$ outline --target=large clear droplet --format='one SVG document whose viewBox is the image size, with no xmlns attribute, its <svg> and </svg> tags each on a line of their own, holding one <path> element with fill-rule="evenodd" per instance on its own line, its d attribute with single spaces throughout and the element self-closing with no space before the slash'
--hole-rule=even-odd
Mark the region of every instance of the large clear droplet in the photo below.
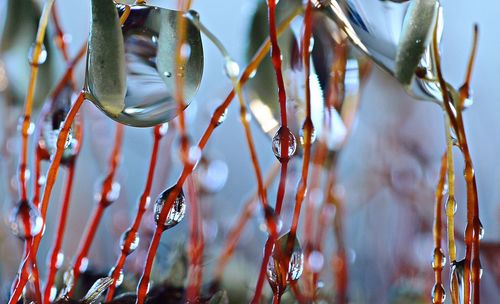
<svg viewBox="0 0 500 304">
<path fill-rule="evenodd" d="M 173 227 L 183 220 L 186 210 L 186 205 L 184 193 L 181 189 L 172 206 L 168 212 L 168 214 L 163 225 L 165 230 Z M 158 224 L 162 210 L 170 193 L 173 191 L 174 187 L 171 187 L 163 192 L 158 198 L 155 203 L 154 208 L 154 217 L 157 224 Z"/>
<path fill-rule="evenodd" d="M 453 212 L 453 214 L 455 214 L 457 210 L 457 204 L 455 198 L 453 196 L 449 196 L 446 203 L 446 209 L 449 210 L 450 208 Z"/>
<path fill-rule="evenodd" d="M 133 232 L 135 234 L 132 236 L 132 240 L 129 245 L 128 250 L 126 250 L 126 255 L 130 254 L 137 249 L 140 240 L 139 235 L 137 232 Z M 123 233 L 121 238 L 120 245 L 121 250 L 124 250 L 125 248 L 126 242 L 129 237 L 130 237 L 130 232 L 131 234 L 133 230 L 129 229 Z"/>
<path fill-rule="evenodd" d="M 305 145 L 305 138 L 306 132 L 305 123 L 300 131 L 300 141 L 301 145 Z M 311 129 L 311 134 L 307 136 L 311 137 L 310 138 L 310 142 L 311 144 L 315 142 L 316 138 L 316 134 L 315 129 L 313 126 Z"/>
<path fill-rule="evenodd" d="M 187 21 L 186 43 L 181 47 L 182 64 L 177 66 L 175 50 L 179 41 L 177 30 L 178 18 L 187 18 L 182 12 L 145 5 L 132 5 L 129 16 L 121 28 L 123 36 L 126 68 L 126 92 L 123 104 L 115 109 L 109 107 L 99 98 L 99 94 L 94 88 L 98 87 L 99 75 L 87 74 L 86 85 L 94 103 L 113 119 L 125 124 L 140 127 L 149 127 L 169 121 L 176 117 L 179 109 L 175 98 L 176 94 L 176 76 L 182 77 L 183 89 L 183 100 L 185 104 L 189 105 L 198 89 L 202 77 L 204 58 L 201 37 L 198 30 L 189 19 Z M 123 12 L 123 5 L 118 5 L 119 13 Z"/>
<path fill-rule="evenodd" d="M 54 97 L 54 95 L 46 102 L 47 106 L 42 112 L 42 135 L 39 140 L 38 144 L 41 149 L 47 152 L 50 158 L 54 155 L 57 149 L 57 143 L 60 131 L 64 123 L 66 117 L 71 107 L 72 98 L 74 97 L 73 90 L 69 84 L 66 84 Z M 70 130 L 66 139 L 65 148 L 61 162 L 65 164 L 69 163 L 78 154 L 79 148 L 79 144 L 78 139 L 73 135 L 76 123 Z"/>
<path fill-rule="evenodd" d="M 224 70 L 224 71 L 226 75 L 229 79 L 235 79 L 239 76 L 240 70 L 238 63 L 230 59 L 225 61 Z"/>
<path fill-rule="evenodd" d="M 456 261 L 452 263 L 451 274 L 451 281 L 450 283 L 451 295 L 453 303 L 462 303 L 460 299 L 463 299 L 464 293 L 464 276 L 465 264 L 465 260 L 459 260 L 461 261 Z"/>
<path fill-rule="evenodd" d="M 22 239 L 33 237 L 37 235 L 42 232 L 43 226 L 43 220 L 41 215 L 38 209 L 31 203 L 27 201 L 21 201 L 17 207 L 13 211 L 10 218 L 10 227 L 13 234 Z"/>
<path fill-rule="evenodd" d="M 286 127 L 279 127 L 281 128 L 277 131 L 272 140 L 272 148 L 275 155 L 280 161 L 286 161 L 292 157 L 296 150 L 296 142 L 295 137 L 290 130 Z M 286 153 L 282 153 L 283 150 Z"/>
<path fill-rule="evenodd" d="M 48 54 L 44 44 L 40 44 L 39 56 L 38 57 L 36 61 L 35 58 L 35 52 L 37 44 L 38 43 L 33 43 L 29 50 L 28 56 L 28 60 L 31 65 L 40 65 L 44 63 L 45 63 Z"/>
</svg>

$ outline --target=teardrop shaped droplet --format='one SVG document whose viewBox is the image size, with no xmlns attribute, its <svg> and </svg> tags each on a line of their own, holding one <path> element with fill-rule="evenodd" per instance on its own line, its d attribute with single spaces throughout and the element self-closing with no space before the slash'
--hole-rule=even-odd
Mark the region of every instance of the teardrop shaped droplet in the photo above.
<svg viewBox="0 0 500 304">
<path fill-rule="evenodd" d="M 442 284 L 435 284 L 432 291 L 432 302 L 435 303 L 444 303 L 444 302 L 446 298 L 446 293 Z"/>
<path fill-rule="evenodd" d="M 128 250 L 126 250 L 126 255 L 130 254 L 136 250 L 139 244 L 140 238 L 139 239 L 139 235 L 135 230 L 133 237 L 132 235 L 132 240 L 129 245 Z M 129 229 L 123 233 L 121 238 L 120 245 L 121 250 L 125 249 L 126 242 L 133 230 Z"/>
<path fill-rule="evenodd" d="M 186 205 L 184 193 L 183 194 L 182 188 L 178 195 L 175 199 L 173 204 L 169 211 L 164 223 L 163 226 L 165 230 L 173 227 L 183 220 L 186 210 Z M 171 187 L 163 192 L 158 198 L 155 203 L 154 208 L 154 217 L 157 224 L 158 224 L 160 217 L 161 213 L 170 193 L 174 190 L 175 187 Z"/>
<path fill-rule="evenodd" d="M 122 57 L 126 83 L 123 93 L 122 104 L 107 102 L 102 97 L 104 91 L 99 92 L 94 89 L 103 86 L 98 79 L 109 77 L 105 72 L 101 77 L 87 67 L 88 72 L 86 84 L 92 100 L 100 108 L 112 119 L 125 124 L 140 127 L 149 127 L 169 121 L 176 117 L 179 110 L 175 99 L 177 86 L 176 81 L 178 75 L 183 78 L 183 100 L 185 105 L 189 105 L 198 89 L 202 77 L 204 57 L 201 36 L 198 30 L 182 12 L 142 4 L 130 6 L 130 14 L 121 28 L 120 38 L 123 43 L 124 51 Z M 181 56 L 183 60 L 181 66 L 177 66 L 175 50 L 179 41 L 177 30 L 178 18 L 187 18 L 186 42 L 181 48 Z M 98 62 L 89 56 L 88 65 Z"/>
<path fill-rule="evenodd" d="M 21 201 L 18 205 L 13 211 L 10 217 L 10 226 L 12 233 L 21 239 L 25 239 L 33 237 L 39 234 L 42 230 L 44 225 L 42 217 L 38 209 L 31 203 L 27 201 Z"/>
<path fill-rule="evenodd" d="M 453 303 L 462 303 L 460 299 L 463 299 L 464 293 L 464 276 L 465 264 L 465 260 L 459 260 L 461 261 L 456 261 L 452 263 L 451 274 L 451 283 L 450 281 L 451 296 Z"/>
<path fill-rule="evenodd" d="M 70 109 L 73 96 L 73 90 L 68 82 L 56 95 L 53 95 L 46 103 L 48 106 L 47 110 L 42 111 L 42 135 L 39 139 L 38 144 L 41 149 L 50 157 L 54 155 L 57 149 L 57 143 L 60 131 L 64 123 L 66 117 Z M 67 164 L 76 157 L 79 151 L 79 144 L 78 139 L 74 135 L 74 130 L 79 131 L 77 125 L 79 118 L 78 116 L 75 122 L 68 133 L 65 144 L 65 150 L 62 157 L 61 163 L 65 165 Z"/>
<path fill-rule="evenodd" d="M 286 127 L 280 127 L 274 136 L 272 140 L 272 148 L 275 155 L 278 160 L 282 161 L 286 161 L 291 158 L 294 154 L 296 150 L 296 142 L 295 137 L 291 131 Z"/>
<path fill-rule="evenodd" d="M 305 139 L 306 133 L 309 133 L 306 130 L 305 124 L 304 124 L 300 131 L 300 141 L 301 145 L 305 145 Z M 307 134 L 310 138 L 310 142 L 311 144 L 315 142 L 316 138 L 316 134 L 315 129 L 312 125 L 310 134 L 311 135 Z"/>
<path fill-rule="evenodd" d="M 31 65 L 40 65 L 46 62 L 47 56 L 48 54 L 44 44 L 43 43 L 41 44 L 33 43 L 29 50 L 28 56 L 28 60 Z M 38 44 L 40 48 L 38 56 L 37 59 L 35 55 L 36 49 Z"/>
<path fill-rule="evenodd" d="M 122 269 L 121 269 L 116 280 L 115 284 L 117 287 L 121 285 L 123 283 L 124 277 L 124 273 Z M 113 273 L 115 270 L 114 266 L 109 272 L 108 276 L 111 278 L 113 275 Z"/>
<path fill-rule="evenodd" d="M 457 204 L 455 198 L 453 196 L 449 196 L 446 203 L 446 209 L 449 210 L 451 209 L 453 212 L 453 214 L 455 214 L 457 210 Z"/>
</svg>

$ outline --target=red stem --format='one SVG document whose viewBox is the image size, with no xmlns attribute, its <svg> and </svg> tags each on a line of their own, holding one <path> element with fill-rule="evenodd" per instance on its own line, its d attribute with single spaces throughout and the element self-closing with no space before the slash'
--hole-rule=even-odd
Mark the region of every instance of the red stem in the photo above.
<svg viewBox="0 0 500 304">
<path fill-rule="evenodd" d="M 55 280 L 55 276 L 57 272 L 58 268 L 57 266 L 58 256 L 61 250 L 63 240 L 66 226 L 68 212 L 71 199 L 71 194 L 73 182 L 75 165 L 72 161 L 68 167 L 68 175 L 66 185 L 65 194 L 61 209 L 55 242 L 50 256 L 49 272 L 45 289 L 43 303 L 50 303 L 50 298 L 51 290 Z"/>
<path fill-rule="evenodd" d="M 124 265 L 127 257 L 130 253 L 130 246 L 135 239 L 142 220 L 143 216 L 147 209 L 150 199 L 150 194 L 157 162 L 158 152 L 160 141 L 163 136 L 161 132 L 161 125 L 154 127 L 154 140 L 149 167 L 146 183 L 138 204 L 136 216 L 131 227 L 128 230 L 128 236 L 121 249 L 120 255 L 114 267 L 114 270 L 112 274 L 113 283 L 109 288 L 105 301 L 108 302 L 112 300 L 116 289 L 116 284 Z"/>
<path fill-rule="evenodd" d="M 88 225 L 86 230 L 85 237 L 83 238 L 74 263 L 73 269 L 73 286 L 69 292 L 69 296 L 72 296 L 80 274 L 80 269 L 82 262 L 87 256 L 95 236 L 96 232 L 105 210 L 110 204 L 110 203 L 107 199 L 108 194 L 111 190 L 118 165 L 120 161 L 123 136 L 123 130 L 124 128 L 122 124 L 117 123 L 116 125 L 115 142 L 113 150 L 110 156 L 108 173 L 102 184 L 102 189 L 100 199 Z"/>
</svg>

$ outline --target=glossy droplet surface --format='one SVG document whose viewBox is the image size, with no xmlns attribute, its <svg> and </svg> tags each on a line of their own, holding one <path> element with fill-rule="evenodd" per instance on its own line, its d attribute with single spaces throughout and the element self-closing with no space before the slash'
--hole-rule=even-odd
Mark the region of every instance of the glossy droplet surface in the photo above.
<svg viewBox="0 0 500 304">
<path fill-rule="evenodd" d="M 43 220 L 39 211 L 32 203 L 25 201 L 21 201 L 17 207 L 13 211 L 10 217 L 10 227 L 13 234 L 22 239 L 24 239 L 38 235 L 42 231 L 43 227 Z"/>
<path fill-rule="evenodd" d="M 121 28 L 124 45 L 124 55 L 126 83 L 123 105 L 114 109 L 104 104 L 96 94 L 92 95 L 93 102 L 109 116 L 116 121 L 129 125 L 140 127 L 149 127 L 172 120 L 178 113 L 176 98 L 176 77 L 182 77 L 184 102 L 187 106 L 191 102 L 200 85 L 203 69 L 203 51 L 200 33 L 189 19 L 186 23 L 187 27 L 186 41 L 181 50 L 181 55 L 184 61 L 179 67 L 176 62 L 175 50 L 178 43 L 177 22 L 178 18 L 186 18 L 181 12 L 145 5 L 132 5 L 129 16 Z M 88 75 L 87 86 L 92 94 L 92 84 L 96 84 L 98 80 Z M 123 5 L 118 5 L 119 12 L 123 12 Z"/>
<path fill-rule="evenodd" d="M 168 229 L 173 227 L 182 221 L 185 215 L 186 209 L 186 205 L 184 193 L 183 193 L 182 188 L 178 195 L 175 199 L 173 204 L 169 211 L 164 223 L 163 222 L 164 229 Z M 158 224 L 162 210 L 170 193 L 173 191 L 174 187 L 171 187 L 163 192 L 158 198 L 155 203 L 154 208 L 154 218 L 157 224 Z"/>
<path fill-rule="evenodd" d="M 435 270 L 439 268 L 440 269 L 441 269 L 445 266 L 446 262 L 446 258 L 441 248 L 436 248 L 434 251 L 432 264 L 432 268 Z"/>
<path fill-rule="evenodd" d="M 138 233 L 136 232 L 134 232 L 134 234 L 132 238 L 132 240 L 129 245 L 128 250 L 126 250 L 126 254 L 130 254 L 136 250 L 139 244 L 140 239 Z M 123 249 L 124 251 L 126 243 L 128 237 L 129 238 L 132 231 L 129 229 L 123 233 L 120 242 L 120 247 L 122 251 Z"/>
<path fill-rule="evenodd" d="M 444 303 L 444 302 L 446 298 L 446 293 L 442 284 L 435 284 L 432 291 L 432 302 L 435 303 Z"/>
<path fill-rule="evenodd" d="M 482 240 L 484 238 L 485 230 L 481 222 L 480 221 L 478 226 L 479 226 L 478 236 L 479 240 Z"/>
<path fill-rule="evenodd" d="M 286 127 L 280 127 L 274 136 L 272 140 L 272 149 L 274 154 L 278 160 L 283 161 L 290 159 L 294 154 L 296 150 L 296 142 L 295 137 L 290 130 Z"/>
<path fill-rule="evenodd" d="M 446 209 L 449 210 L 451 209 L 453 212 L 453 214 L 455 214 L 457 210 L 457 205 L 456 201 L 454 197 L 449 196 L 446 203 Z"/>
<path fill-rule="evenodd" d="M 36 61 L 35 58 L 35 53 L 37 44 L 33 43 L 29 50 L 28 55 L 28 60 L 31 65 L 40 65 L 46 62 L 48 54 L 44 44 L 40 45 L 39 55 Z"/>
<path fill-rule="evenodd" d="M 302 274 L 304 265 L 304 257 L 302 249 L 298 240 L 296 237 L 289 242 L 290 233 L 288 233 L 278 239 L 277 241 L 271 257 L 267 266 L 267 274 L 268 280 L 273 290 L 277 290 L 283 292 L 288 282 L 298 280 Z"/>
<path fill-rule="evenodd" d="M 223 115 L 220 115 L 217 121 L 216 126 L 220 126 L 226 119 L 228 111 L 227 107 L 222 114 Z"/>
<path fill-rule="evenodd" d="M 229 59 L 230 60 L 226 60 L 224 66 L 224 71 L 227 77 L 231 79 L 234 79 L 238 77 L 240 72 L 240 68 L 237 62 L 234 61 Z"/>
<path fill-rule="evenodd" d="M 300 141 L 301 145 L 305 145 L 305 139 L 306 131 L 305 124 L 300 131 Z M 314 127 L 311 127 L 311 130 L 310 135 L 307 136 L 310 138 L 310 142 L 311 144 L 315 142 L 316 140 L 316 132 Z"/>
<path fill-rule="evenodd" d="M 121 285 L 123 282 L 124 278 L 124 274 L 123 270 L 120 270 L 120 271 L 117 278 L 115 283 L 117 287 Z M 109 272 L 108 276 L 111 277 L 113 276 L 113 273 L 115 270 L 114 266 Z"/>
<path fill-rule="evenodd" d="M 71 102 L 74 95 L 73 89 L 67 83 L 56 96 L 52 96 L 46 103 L 46 105 L 42 112 L 42 135 L 39 140 L 38 144 L 41 149 L 46 151 L 50 157 L 54 155 L 57 149 L 57 143 L 60 131 L 64 123 L 66 117 L 71 107 Z M 79 130 L 74 122 L 69 132 L 65 142 L 65 150 L 63 154 L 61 162 L 66 164 L 73 159 L 79 153 L 79 144 L 78 140 L 74 134 L 74 129 Z"/>
</svg>

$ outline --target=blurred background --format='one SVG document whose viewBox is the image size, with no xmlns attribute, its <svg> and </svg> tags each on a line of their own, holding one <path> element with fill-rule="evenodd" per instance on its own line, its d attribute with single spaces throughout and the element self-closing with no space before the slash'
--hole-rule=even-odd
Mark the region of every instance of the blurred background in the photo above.
<svg viewBox="0 0 500 304">
<path fill-rule="evenodd" d="M 433 279 L 431 263 L 433 249 L 432 230 L 434 195 L 441 156 L 445 148 L 443 113 L 435 104 L 414 100 L 388 75 L 374 66 L 361 89 L 359 110 L 351 133 L 339 156 L 337 193 L 344 201 L 344 234 L 348 256 L 349 282 L 349 303 L 402 303 L 429 302 Z M 492 303 L 500 297 L 500 229 L 500 165 L 497 159 L 500 147 L 497 131 L 500 127 L 496 112 L 500 110 L 496 92 L 500 77 L 499 34 L 500 3 L 492 0 L 478 2 L 461 0 L 442 0 L 445 24 L 441 47 L 445 77 L 458 88 L 462 83 L 472 41 L 473 25 L 478 22 L 480 31 L 479 45 L 472 83 L 474 104 L 465 111 L 465 122 L 477 178 L 481 220 L 485 229 L 482 290 L 484 303 Z M 204 153 L 209 162 L 216 164 L 217 174 L 208 177 L 206 192 L 201 197 L 205 242 L 204 275 L 208 281 L 226 235 L 243 209 L 243 202 L 254 194 L 256 185 L 237 105 L 233 101 L 223 125 L 215 131 Z M 153 139 L 152 130 L 126 127 L 125 132 L 123 160 L 119 168 L 117 181 L 122 185 L 119 198 L 106 212 L 88 259 L 88 267 L 106 273 L 117 258 L 120 235 L 129 225 L 145 181 Z M 85 126 L 83 149 L 78 161 L 67 233 L 63 247 L 65 258 L 63 268 L 70 265 L 89 216 L 96 204 L 94 196 L 107 169 L 107 161 L 113 145 L 114 123 L 89 102 L 82 109 Z M 5 143 L 2 151 L 0 204 L 2 219 L 0 223 L 0 299 L 7 295 L 22 255 L 22 243 L 9 232 L 8 217 L 16 199 L 9 190 L 18 178 L 11 174 L 17 163 L 20 145 L 19 136 L 9 137 L 8 129 L 16 126 L 21 107 L 7 107 L 4 95 L 0 94 L 0 142 Z M 222 41 L 241 68 L 246 66 L 250 22 L 258 4 L 257 0 L 194 1 L 193 8 L 199 12 L 202 22 Z M 236 253 L 225 273 L 231 302 L 237 303 L 236 294 L 246 299 L 252 295 L 267 235 L 261 211 L 257 210 L 244 232 Z M 209 122 L 213 111 L 231 89 L 231 82 L 224 76 L 223 60 L 215 47 L 204 36 L 205 70 L 199 92 L 186 111 L 190 136 L 196 142 Z M 62 26 L 67 34 L 70 54 L 75 54 L 87 37 L 89 25 L 89 5 L 86 1 L 66 0 L 56 2 Z M 158 165 L 151 195 L 153 199 L 176 181 L 182 168 L 178 156 L 177 142 L 169 132 L 162 141 Z M 174 258 L 172 253 L 187 243 L 188 235 L 188 218 L 163 236 L 156 263 L 169 265 Z M 54 190 L 45 233 L 38 259 L 42 265 L 51 247 L 66 174 L 62 169 Z M 17 51 L 0 54 L 2 74 L 8 71 L 8 84 L 25 89 L 29 67 Z M 463 257 L 464 247 L 460 240 L 465 226 L 465 189 L 462 175 L 463 161 L 455 150 L 458 210 L 456 215 L 458 255 Z M 270 140 L 253 119 L 251 123 L 263 172 L 268 172 L 277 161 L 272 152 Z M 333 291 L 335 284 L 331 269 L 335 241 L 331 224 L 327 230 L 321 274 L 322 288 Z M 292 163 L 282 220 L 286 228 L 290 222 L 301 161 L 297 156 Z M 129 257 L 126 274 L 140 273 L 148 241 L 142 240 L 139 249 Z M 60 65 L 52 79 L 57 80 L 63 72 L 62 58 L 54 57 L 49 64 Z M 152 0 L 148 4 L 169 8 L 176 7 L 176 1 Z M 153 215 L 149 212 L 144 219 L 144 229 L 154 229 Z M 82 62 L 75 72 L 79 84 L 83 83 L 84 66 Z M 268 189 L 269 202 L 274 202 L 277 184 Z M 4 18 L 6 0 L 0 1 L 0 23 Z M 445 285 L 449 275 L 445 270 Z"/>
</svg>

